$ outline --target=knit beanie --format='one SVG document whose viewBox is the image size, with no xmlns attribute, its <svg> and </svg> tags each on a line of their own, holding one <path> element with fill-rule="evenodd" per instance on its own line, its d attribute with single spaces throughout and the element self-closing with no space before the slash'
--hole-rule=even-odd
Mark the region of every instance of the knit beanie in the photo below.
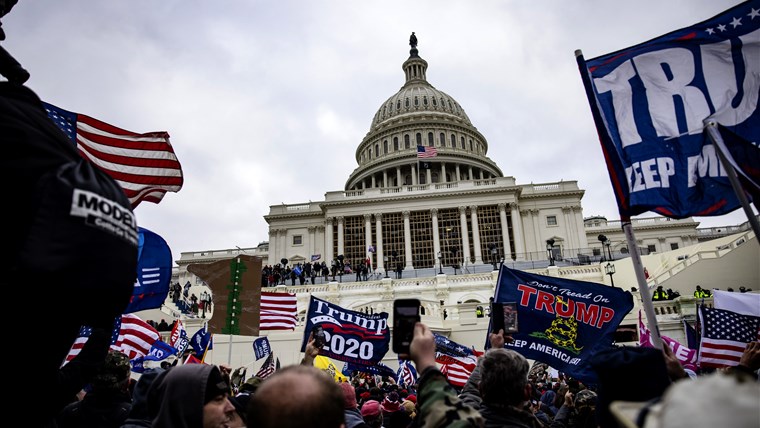
<svg viewBox="0 0 760 428">
<path fill-rule="evenodd" d="M 204 404 L 208 403 L 218 396 L 230 393 L 229 392 L 229 387 L 226 381 L 222 375 L 218 367 L 213 366 L 209 374 L 206 385 L 206 390 L 204 398 Z"/>
</svg>

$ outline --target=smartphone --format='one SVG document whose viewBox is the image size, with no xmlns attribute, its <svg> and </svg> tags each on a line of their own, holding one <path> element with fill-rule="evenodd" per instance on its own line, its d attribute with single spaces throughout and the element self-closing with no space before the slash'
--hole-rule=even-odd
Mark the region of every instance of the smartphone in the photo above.
<svg viewBox="0 0 760 428">
<path fill-rule="evenodd" d="M 312 328 L 312 330 L 314 341 L 314 346 L 317 348 L 322 348 L 325 344 L 326 340 L 325 339 L 325 334 L 323 329 L 321 326 L 317 325 Z"/>
<path fill-rule="evenodd" d="M 493 302 L 491 305 L 491 313 L 492 333 L 497 333 L 503 329 L 505 334 L 511 334 L 519 332 L 518 321 L 517 302 Z"/>
<path fill-rule="evenodd" d="M 392 348 L 395 353 L 400 354 L 409 354 L 409 349 L 413 336 L 415 324 L 420 321 L 420 299 L 398 299 L 394 301 L 393 312 Z"/>
</svg>

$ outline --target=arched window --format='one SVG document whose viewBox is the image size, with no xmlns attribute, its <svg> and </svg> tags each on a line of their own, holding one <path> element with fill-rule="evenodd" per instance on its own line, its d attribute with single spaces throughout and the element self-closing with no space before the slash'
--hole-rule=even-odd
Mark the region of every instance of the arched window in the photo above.
<svg viewBox="0 0 760 428">
<path fill-rule="evenodd" d="M 404 137 L 405 145 L 405 149 L 409 149 L 411 146 L 409 134 L 405 134 Z"/>
<path fill-rule="evenodd" d="M 445 147 L 446 144 L 445 135 L 444 133 L 440 133 L 439 137 L 440 145 L 441 147 Z"/>
<path fill-rule="evenodd" d="M 421 133 L 416 133 L 416 144 L 419 145 L 417 146 L 422 145 L 422 138 Z"/>
<path fill-rule="evenodd" d="M 456 148 L 456 138 L 454 134 L 451 134 L 450 138 L 451 146 L 452 148 Z"/>
<path fill-rule="evenodd" d="M 434 145 L 434 134 L 431 132 L 429 132 L 428 135 L 428 145 L 429 147 L 433 147 Z"/>
<path fill-rule="evenodd" d="M 380 155 L 379 144 L 376 144 L 375 147 L 375 155 L 376 157 Z"/>
<path fill-rule="evenodd" d="M 423 96 L 423 105 L 426 106 L 428 105 L 428 101 L 427 96 Z"/>
<path fill-rule="evenodd" d="M 469 150 L 472 151 L 473 151 L 473 143 L 471 139 L 469 141 Z"/>
<path fill-rule="evenodd" d="M 433 106 L 437 106 L 437 101 L 435 97 L 432 97 L 432 104 Z"/>
<path fill-rule="evenodd" d="M 388 141 L 386 140 L 384 140 L 383 143 L 383 153 L 386 154 L 387 154 L 389 149 L 388 145 Z"/>
<path fill-rule="evenodd" d="M 461 144 L 461 149 L 465 149 L 466 148 L 465 143 L 465 138 L 463 137 L 462 136 L 460 140 Z"/>
<path fill-rule="evenodd" d="M 396 110 L 400 110 L 401 108 L 401 102 L 402 101 L 398 100 L 397 99 Z"/>
<path fill-rule="evenodd" d="M 419 105 L 419 99 L 416 95 L 414 98 L 414 103 L 415 107 L 418 107 Z"/>
<path fill-rule="evenodd" d="M 394 137 L 393 140 L 394 147 L 394 151 L 398 151 L 399 149 L 399 144 L 398 137 Z"/>
<path fill-rule="evenodd" d="M 405 98 L 405 107 L 408 108 L 409 108 L 410 104 L 409 98 Z"/>
</svg>

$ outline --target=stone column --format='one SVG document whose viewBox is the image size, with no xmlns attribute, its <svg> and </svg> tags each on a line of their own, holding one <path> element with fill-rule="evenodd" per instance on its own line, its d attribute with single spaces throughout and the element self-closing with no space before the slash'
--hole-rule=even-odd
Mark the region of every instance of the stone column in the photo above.
<svg viewBox="0 0 760 428">
<path fill-rule="evenodd" d="M 482 258 L 481 245 L 479 234 L 479 228 L 477 214 L 477 206 L 475 205 L 470 206 L 471 214 L 471 220 L 473 232 L 473 245 L 475 260 L 474 264 L 482 264 L 483 262 Z"/>
<path fill-rule="evenodd" d="M 445 162 L 441 162 L 441 177 L 440 181 L 441 183 L 445 183 L 447 182 L 446 177 L 446 169 Z"/>
<path fill-rule="evenodd" d="M 437 216 L 438 212 L 438 208 L 433 208 L 430 210 L 431 214 L 433 238 L 434 249 L 433 247 L 434 259 L 438 260 L 438 255 L 441 250 L 440 243 L 439 231 L 438 218 Z"/>
<path fill-rule="evenodd" d="M 397 182 L 397 186 L 402 186 L 403 183 L 402 178 L 401 169 L 400 167 L 396 167 Z"/>
<path fill-rule="evenodd" d="M 576 240 L 576 235 L 575 224 L 572 218 L 572 206 L 562 206 L 563 222 L 565 226 L 567 239 L 565 240 L 564 245 L 565 248 L 580 248 Z"/>
<path fill-rule="evenodd" d="M 474 181 L 474 178 L 472 166 L 468 166 L 468 179 L 472 181 Z"/>
<path fill-rule="evenodd" d="M 517 255 L 517 260 L 525 260 L 525 248 L 523 239 L 522 224 L 522 220 L 520 214 L 519 208 L 517 203 L 512 202 L 508 204 L 511 211 L 511 217 L 513 229 L 516 257 Z"/>
<path fill-rule="evenodd" d="M 327 217 L 325 221 L 325 229 L 326 227 L 325 236 L 325 254 L 323 259 L 329 267 L 331 262 L 335 257 L 333 247 L 333 239 L 334 229 L 333 224 L 334 220 L 333 217 Z"/>
<path fill-rule="evenodd" d="M 456 175 L 456 177 L 454 181 L 457 182 L 461 181 L 460 168 L 459 164 L 457 163 L 455 167 Z"/>
<path fill-rule="evenodd" d="M 287 241 L 287 229 L 280 229 L 279 238 L 279 244 L 281 256 L 281 258 L 288 258 L 289 260 L 288 254 L 288 250 L 290 246 Z"/>
<path fill-rule="evenodd" d="M 512 253 L 509 237 L 509 230 L 506 213 L 506 204 L 501 202 L 498 206 L 502 231 L 503 249 L 501 254 L 505 260 L 511 260 L 511 251 Z"/>
<path fill-rule="evenodd" d="M 426 172 L 426 181 L 428 185 L 432 184 L 432 174 L 431 169 L 427 169 Z"/>
<path fill-rule="evenodd" d="M 316 251 L 315 250 L 316 243 L 315 236 L 316 227 L 314 226 L 309 226 L 308 228 L 309 240 L 309 254 L 306 255 L 306 262 L 311 262 L 311 255 L 314 255 Z"/>
<path fill-rule="evenodd" d="M 376 262 L 372 260 L 373 254 L 368 251 L 369 248 L 372 244 L 372 239 L 371 220 L 372 214 L 364 214 L 365 228 L 365 258 L 369 257 L 372 263 L 372 267 L 376 267 Z"/>
<path fill-rule="evenodd" d="M 274 265 L 279 258 L 277 256 L 278 247 L 277 242 L 279 229 L 270 228 L 269 233 L 269 244 L 268 261 L 270 265 Z"/>
<path fill-rule="evenodd" d="M 376 178 L 374 174 L 371 177 L 371 188 L 375 188 L 376 186 Z"/>
<path fill-rule="evenodd" d="M 338 238 L 337 247 L 338 255 L 344 254 L 344 217 L 342 216 L 337 217 L 338 225 Z"/>
<path fill-rule="evenodd" d="M 388 188 L 389 187 L 388 180 L 388 175 L 387 170 L 383 170 L 383 186 L 384 188 Z"/>
<path fill-rule="evenodd" d="M 416 168 L 416 164 L 415 164 L 410 165 L 410 166 L 412 173 L 412 185 L 416 185 L 415 186 L 419 184 L 417 166 Z"/>
<path fill-rule="evenodd" d="M 470 264 L 469 241 L 467 221 L 466 212 L 467 206 L 459 206 L 460 216 L 460 232 L 462 240 L 462 259 L 464 264 Z M 461 267 L 464 268 L 464 266 Z"/>
<path fill-rule="evenodd" d="M 533 230 L 534 237 L 535 247 L 539 249 L 543 249 L 545 253 L 546 248 L 545 239 L 541 235 L 541 228 L 538 220 L 540 211 L 541 210 L 535 209 L 528 210 L 530 217 Z"/>
<path fill-rule="evenodd" d="M 404 224 L 405 264 L 405 270 L 413 269 L 412 256 L 411 234 L 410 227 L 410 211 L 404 211 L 402 212 Z"/>
<path fill-rule="evenodd" d="M 383 270 L 387 268 L 384 262 L 384 255 L 385 257 L 382 231 L 382 213 L 376 213 L 375 216 L 376 233 L 377 243 L 376 249 L 377 261 L 377 267 L 379 270 Z"/>
</svg>

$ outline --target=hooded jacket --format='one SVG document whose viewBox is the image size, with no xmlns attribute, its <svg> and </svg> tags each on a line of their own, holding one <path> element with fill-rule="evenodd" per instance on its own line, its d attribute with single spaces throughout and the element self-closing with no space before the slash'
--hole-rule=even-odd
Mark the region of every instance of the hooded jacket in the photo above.
<svg viewBox="0 0 760 428">
<path fill-rule="evenodd" d="M 213 369 L 219 371 L 216 366 L 208 365 L 193 364 L 176 366 L 158 375 L 148 393 L 148 412 L 153 415 L 152 428 L 203 428 L 203 411 L 207 382 Z"/>
</svg>

